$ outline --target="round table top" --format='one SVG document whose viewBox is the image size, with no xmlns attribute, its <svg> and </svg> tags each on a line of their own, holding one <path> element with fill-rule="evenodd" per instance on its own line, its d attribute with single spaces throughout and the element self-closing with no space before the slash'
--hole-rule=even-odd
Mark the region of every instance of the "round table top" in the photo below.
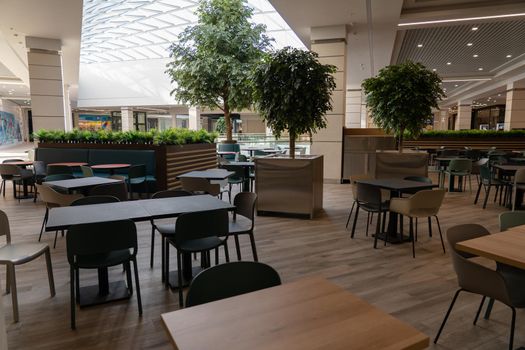
<svg viewBox="0 0 525 350">
<path fill-rule="evenodd" d="M 114 169 L 123 168 L 127 168 L 131 166 L 131 164 L 128 164 L 122 163 L 120 164 L 104 164 L 92 165 L 91 168 L 94 169 Z"/>
<path fill-rule="evenodd" d="M 51 163 L 47 165 L 50 166 L 70 166 L 68 167 L 83 166 L 88 164 L 84 162 L 83 162 L 61 162 L 57 163 Z"/>
<path fill-rule="evenodd" d="M 2 164 L 15 165 L 20 165 L 25 166 L 34 164 L 33 163 L 33 161 L 15 161 L 11 162 L 7 162 Z"/>
</svg>

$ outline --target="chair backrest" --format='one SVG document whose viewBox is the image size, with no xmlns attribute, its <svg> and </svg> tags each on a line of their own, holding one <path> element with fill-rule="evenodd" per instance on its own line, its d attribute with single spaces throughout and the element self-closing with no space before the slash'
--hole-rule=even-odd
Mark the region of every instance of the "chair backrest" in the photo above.
<svg viewBox="0 0 525 350">
<path fill-rule="evenodd" d="M 235 173 L 231 176 L 228 178 L 237 179 L 244 179 L 245 173 L 244 167 L 238 165 L 224 164 L 226 165 L 222 165 L 222 168 Z"/>
<path fill-rule="evenodd" d="M 5 176 L 10 176 L 19 175 L 20 173 L 20 169 L 17 165 L 9 164 L 0 164 L 0 175 Z"/>
<path fill-rule="evenodd" d="M 220 184 L 210 184 L 207 179 L 201 178 L 188 178 L 184 177 L 180 179 L 182 187 L 185 191 L 192 192 L 204 192 L 214 196 L 220 195 Z"/>
<path fill-rule="evenodd" d="M 255 205 L 257 200 L 257 194 L 252 192 L 240 192 L 235 196 L 234 200 L 234 204 L 236 208 L 235 210 L 236 214 L 239 214 L 251 220 L 252 222 L 252 230 L 254 226 L 255 209 Z"/>
<path fill-rule="evenodd" d="M 403 179 L 405 180 L 414 181 L 427 183 L 432 184 L 432 179 L 428 178 L 429 177 L 417 176 L 408 176 Z"/>
<path fill-rule="evenodd" d="M 88 166 L 80 166 L 80 168 L 84 177 L 93 177 L 94 175 L 93 169 Z"/>
<path fill-rule="evenodd" d="M 72 168 L 68 166 L 62 165 L 47 165 L 46 175 L 64 174 L 68 174 L 72 175 Z"/>
<path fill-rule="evenodd" d="M 258 262 L 238 261 L 240 262 L 232 262 L 214 266 L 203 271 L 194 278 L 191 283 L 187 294 L 186 305 L 188 307 L 194 306 L 255 291 L 280 285 L 281 281 L 279 275 L 275 269 L 268 265 Z"/>
<path fill-rule="evenodd" d="M 165 190 L 163 191 L 159 191 L 155 193 L 151 196 L 151 199 L 168 198 L 176 197 L 189 196 L 193 195 L 192 193 L 184 190 Z"/>
<path fill-rule="evenodd" d="M 79 198 L 84 197 L 80 194 L 63 194 L 56 191 L 51 186 L 36 184 L 37 190 L 40 195 L 40 199 L 45 203 L 48 208 L 59 206 L 68 206 L 74 201 Z"/>
<path fill-rule="evenodd" d="M 481 180 L 482 181 L 487 184 L 490 184 L 492 179 L 492 174 L 491 170 L 488 165 L 489 164 L 484 164 L 486 165 L 481 165 L 479 168 L 479 172 Z"/>
<path fill-rule="evenodd" d="M 126 182 L 124 181 L 126 181 L 126 177 L 122 175 L 111 175 L 109 176 L 108 177 L 108 178 L 118 180 Z"/>
<path fill-rule="evenodd" d="M 137 233 L 135 223 L 130 220 L 122 220 L 118 221 L 95 223 L 72 225 L 68 230 L 66 237 L 68 262 L 73 265 L 76 263 L 76 257 L 82 255 L 88 255 L 106 254 L 117 250 L 132 249 L 132 256 L 136 256 L 137 246 Z"/>
<path fill-rule="evenodd" d="M 382 201 L 381 192 L 379 188 L 375 186 L 358 182 L 356 187 L 357 193 L 357 200 L 361 203 L 366 203 L 374 205 L 380 205 Z"/>
<path fill-rule="evenodd" d="M 48 175 L 43 178 L 42 182 L 54 181 L 67 180 L 76 178 L 73 175 L 69 174 L 56 174 L 54 175 Z"/>
<path fill-rule="evenodd" d="M 353 175 L 350 177 L 350 181 L 352 188 L 352 192 L 354 200 L 355 199 L 357 199 L 357 182 L 355 181 L 371 179 L 373 177 L 369 174 L 360 174 L 358 175 Z"/>
<path fill-rule="evenodd" d="M 409 198 L 407 199 L 409 203 L 409 211 L 412 212 L 423 211 L 429 215 L 437 215 L 442 203 L 445 196 L 445 189 L 437 189 L 435 190 L 422 190 L 417 192 Z"/>
<path fill-rule="evenodd" d="M 454 159 L 450 161 L 448 169 L 450 170 L 448 171 L 463 172 L 470 172 L 472 169 L 472 160 L 470 159 L 463 159 L 457 158 L 459 159 Z"/>
<path fill-rule="evenodd" d="M 42 161 L 34 161 L 33 164 L 33 170 L 34 174 L 38 177 L 44 177 L 47 175 L 46 170 L 46 166 L 44 162 Z"/>
<path fill-rule="evenodd" d="M 146 165 L 144 164 L 141 164 L 137 165 L 133 165 L 129 167 L 128 172 L 128 178 L 130 179 L 139 178 L 143 178 L 145 179 L 147 174 Z"/>
<path fill-rule="evenodd" d="M 525 212 L 518 211 L 514 211 L 512 212 L 504 212 L 499 215 L 499 219 L 500 231 L 504 231 L 510 228 L 522 225 L 525 225 Z"/>
<path fill-rule="evenodd" d="M 438 152 L 438 157 L 454 157 L 458 156 L 460 151 L 455 149 L 444 149 L 444 148 L 439 151 Z"/>
<path fill-rule="evenodd" d="M 515 174 L 514 177 L 514 183 L 517 184 L 521 184 L 525 183 L 525 169 L 518 169 Z"/>
<path fill-rule="evenodd" d="M 113 196 L 117 198 L 121 201 L 128 201 L 128 194 L 127 187 L 125 182 L 114 182 L 116 183 L 104 184 L 98 185 L 93 187 L 89 192 L 90 197 L 91 196 L 106 195 Z"/>
<path fill-rule="evenodd" d="M 246 155 L 240 154 L 238 156 L 238 161 L 240 161 L 244 162 L 248 160 Z"/>
<path fill-rule="evenodd" d="M 229 221 L 227 209 L 220 209 L 218 210 L 212 210 L 182 214 L 177 218 L 176 225 L 176 230 L 177 234 L 173 237 L 173 241 L 178 250 L 184 242 L 209 237 L 224 237 L 228 235 L 229 231 Z"/>
<path fill-rule="evenodd" d="M 78 199 L 74 201 L 69 205 L 74 206 L 89 205 L 96 204 L 113 203 L 121 201 L 116 197 L 108 195 L 98 195 L 96 196 L 88 196 L 81 198 Z"/>
<path fill-rule="evenodd" d="M 5 235 L 7 244 L 11 244 L 11 239 L 9 221 L 7 214 L 4 211 L 0 210 L 0 236 L 1 236 Z"/>
</svg>

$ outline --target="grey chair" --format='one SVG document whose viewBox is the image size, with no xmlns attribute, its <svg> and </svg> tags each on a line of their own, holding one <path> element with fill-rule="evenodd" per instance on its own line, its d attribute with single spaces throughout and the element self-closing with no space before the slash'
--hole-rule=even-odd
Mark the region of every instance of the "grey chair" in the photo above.
<svg viewBox="0 0 525 350">
<path fill-rule="evenodd" d="M 523 194 L 525 191 L 525 169 L 518 169 L 515 174 L 514 177 L 513 185 L 512 198 L 512 210 L 514 211 L 516 207 L 518 198 L 518 193 Z M 518 207 L 521 206 L 521 203 L 518 203 Z M 520 198 L 523 199 L 523 197 Z"/>
<path fill-rule="evenodd" d="M 6 288 L 6 293 L 11 293 L 12 297 L 13 317 L 15 322 L 19 322 L 19 316 L 18 299 L 15 266 L 29 262 L 45 254 L 47 268 L 49 285 L 51 297 L 55 297 L 55 288 L 50 253 L 50 249 L 47 244 L 39 243 L 12 243 L 9 222 L 6 213 L 0 210 L 0 236 L 6 236 L 6 244 L 0 247 L 0 265 L 6 265 L 6 273 L 7 277 Z"/>
<path fill-rule="evenodd" d="M 104 195 L 113 196 L 117 198 L 121 201 L 128 201 L 128 193 L 125 181 L 120 182 L 111 183 L 107 184 L 103 184 L 95 186 L 89 191 L 89 196 L 95 196 Z"/>
<path fill-rule="evenodd" d="M 509 212 L 504 212 L 499 215 L 499 221 L 500 231 L 505 231 L 513 227 L 519 226 L 521 225 L 525 225 L 525 212 L 519 211 L 513 211 Z"/>
<path fill-rule="evenodd" d="M 79 269 L 99 269 L 124 264 L 127 278 L 127 286 L 130 296 L 133 292 L 131 273 L 131 262 L 133 262 L 139 315 L 142 315 L 142 307 L 137 262 L 136 258 L 138 245 L 137 244 L 137 234 L 136 227 L 133 221 L 129 220 L 74 225 L 69 228 L 66 238 L 67 242 L 67 256 L 70 267 L 70 291 L 71 313 L 71 328 L 76 329 L 76 301 L 79 301 Z"/>
<path fill-rule="evenodd" d="M 189 288 L 186 299 L 186 306 L 190 307 L 247 293 L 280 285 L 281 281 L 280 277 L 276 270 L 270 266 L 259 262 L 232 262 L 215 266 L 205 270 L 198 274 L 192 281 Z"/>
<path fill-rule="evenodd" d="M 485 195 L 483 205 L 483 209 L 487 208 L 486 207 L 487 203 L 490 193 L 492 187 L 496 187 L 496 196 L 499 189 L 504 190 L 502 189 L 509 185 L 505 182 L 495 178 L 494 177 L 487 163 L 479 167 L 480 175 L 480 180 L 479 185 L 474 202 L 474 204 L 477 204 L 482 186 L 485 191 Z"/>
<path fill-rule="evenodd" d="M 13 193 L 14 197 L 20 201 L 20 197 L 17 193 L 17 185 L 28 185 L 32 187 L 34 186 L 34 179 L 33 172 L 29 170 L 25 169 L 13 164 L 0 164 L 0 174 L 2 177 L 2 183 L 1 188 L 3 188 L 3 194 L 5 198 L 5 193 L 6 181 L 10 180 L 13 184 Z"/>
<path fill-rule="evenodd" d="M 175 223 L 165 224 L 157 224 L 152 218 L 151 223 L 152 228 L 151 233 L 151 248 L 150 263 L 150 267 L 153 268 L 154 260 L 155 235 L 155 231 L 159 232 L 161 236 L 161 249 L 162 279 L 163 283 L 165 279 L 164 273 L 165 247 L 165 241 L 166 237 L 170 236 L 175 234 Z M 187 196 L 191 196 L 192 193 L 182 190 L 165 190 L 154 193 L 151 198 L 152 199 L 169 198 Z"/>
<path fill-rule="evenodd" d="M 487 297 L 501 302 L 509 307 L 512 311 L 511 326 L 509 342 L 509 349 L 513 350 L 513 344 L 516 314 L 516 308 L 525 308 L 525 271 L 514 268 L 505 264 L 497 263 L 497 269 L 493 270 L 476 263 L 470 259 L 476 256 L 456 249 L 456 243 L 471 239 L 488 235 L 489 233 L 483 226 L 476 224 L 464 224 L 450 228 L 447 232 L 447 239 L 450 247 L 453 266 L 457 276 L 459 288 L 456 292 L 435 338 L 433 343 L 437 342 L 458 297 L 461 292 L 466 292 L 481 295 L 482 299 L 474 319 L 474 325 L 476 324 L 485 301 Z"/>
<path fill-rule="evenodd" d="M 254 261 L 258 262 L 258 258 L 254 236 L 255 205 L 257 200 L 257 194 L 250 192 L 241 192 L 236 195 L 234 199 L 235 211 L 233 215 L 233 220 L 229 220 L 229 234 L 233 236 L 235 241 L 237 257 L 241 261 L 241 253 L 240 249 L 239 236 L 244 235 L 249 235 Z"/>
<path fill-rule="evenodd" d="M 459 188 L 462 181 L 464 177 L 468 177 L 469 181 L 469 188 L 472 192 L 471 176 L 472 168 L 472 159 L 462 159 L 458 158 L 450 161 L 448 168 L 445 172 L 448 176 L 449 184 L 453 175 L 459 178 L 458 183 L 459 181 L 458 188 Z"/>
<path fill-rule="evenodd" d="M 95 196 L 88 196 L 77 199 L 70 204 L 70 206 L 75 206 L 90 205 L 97 204 L 114 203 L 119 202 L 119 199 L 116 197 L 108 195 L 97 195 Z"/>
<path fill-rule="evenodd" d="M 129 167 L 128 171 L 127 186 L 128 184 L 129 198 L 132 199 L 133 197 L 133 193 L 136 188 L 142 187 L 142 192 L 145 192 L 148 196 L 147 176 L 147 172 L 146 167 L 143 163 L 138 165 L 133 165 Z M 136 192 L 140 195 L 141 191 Z"/>
<path fill-rule="evenodd" d="M 12 171 L 10 167 L 0 167 L 0 176 L 2 180 L 0 186 L 0 192 L 2 192 L 5 198 L 5 194 L 6 182 L 9 181 L 13 180 L 14 175 L 10 173 L 12 172 Z M 6 159 L 2 161 L 3 164 L 11 162 L 13 162 L 24 161 L 21 159 Z"/>
</svg>

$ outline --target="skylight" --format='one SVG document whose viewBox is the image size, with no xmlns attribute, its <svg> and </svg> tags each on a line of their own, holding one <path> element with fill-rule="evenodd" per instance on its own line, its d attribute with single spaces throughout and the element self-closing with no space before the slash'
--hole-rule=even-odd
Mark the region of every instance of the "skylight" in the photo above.
<svg viewBox="0 0 525 350">
<path fill-rule="evenodd" d="M 167 49 L 171 43 L 177 40 L 177 36 L 186 26 L 196 24 L 197 19 L 195 12 L 198 5 L 198 0 L 84 0 L 82 34 L 80 59 L 82 63 L 96 63 L 126 61 L 144 59 L 166 58 L 170 55 Z M 277 49 L 287 46 L 306 48 L 299 39 L 273 7 L 268 0 L 248 0 L 249 5 L 254 8 L 253 22 L 267 25 L 267 34 L 275 40 L 273 46 Z"/>
</svg>

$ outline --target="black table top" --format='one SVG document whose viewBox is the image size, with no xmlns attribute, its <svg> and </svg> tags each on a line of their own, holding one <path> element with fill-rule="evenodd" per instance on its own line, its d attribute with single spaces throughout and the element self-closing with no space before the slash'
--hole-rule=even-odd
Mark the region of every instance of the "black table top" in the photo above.
<svg viewBox="0 0 525 350">
<path fill-rule="evenodd" d="M 182 177 L 191 178 L 204 178 L 210 180 L 223 180 L 236 173 L 222 169 L 208 169 L 210 170 L 198 171 L 193 171 L 179 175 L 177 178 L 184 178 Z"/>
<path fill-rule="evenodd" d="M 400 191 L 400 192 L 412 190 L 430 189 L 433 188 L 438 187 L 438 184 L 433 184 L 422 182 L 408 180 L 388 178 L 386 179 L 380 179 L 358 180 L 357 182 L 371 185 L 376 186 L 383 189 L 387 189 L 393 191 Z"/>
<path fill-rule="evenodd" d="M 92 176 L 94 177 L 88 177 L 72 179 L 54 181 L 44 182 L 43 184 L 50 186 L 62 188 L 67 190 L 71 190 L 95 186 L 103 184 L 108 184 L 112 183 L 121 182 L 121 180 Z"/>
<path fill-rule="evenodd" d="M 506 171 L 516 171 L 520 169 L 525 169 L 525 165 L 521 164 L 494 164 L 493 167 L 499 169 Z"/>
<path fill-rule="evenodd" d="M 156 218 L 162 218 L 175 217 L 183 213 L 219 209 L 233 209 L 236 207 L 231 204 L 218 199 L 210 195 L 196 195 L 191 196 L 157 199 L 140 200 L 101 204 L 54 208 L 50 210 L 49 217 L 46 227 L 46 231 L 51 231 L 65 229 L 72 225 L 77 224 L 103 222 L 128 219 L 135 221 L 145 221 Z"/>
</svg>

